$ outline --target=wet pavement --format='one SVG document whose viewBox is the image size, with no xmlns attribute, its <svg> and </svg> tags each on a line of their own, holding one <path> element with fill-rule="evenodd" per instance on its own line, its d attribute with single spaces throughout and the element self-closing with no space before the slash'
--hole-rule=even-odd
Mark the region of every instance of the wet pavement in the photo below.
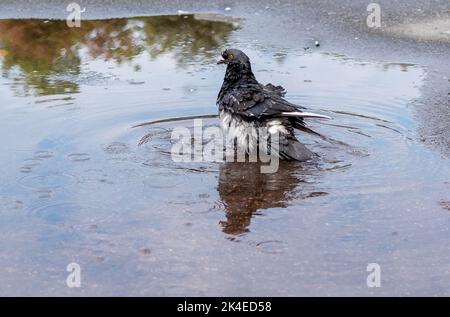
<svg viewBox="0 0 450 317">
<path fill-rule="evenodd" d="M 417 117 L 417 103 L 422 103 L 431 67 L 407 58 L 389 62 L 337 53 L 326 44 L 314 49 L 309 38 L 284 46 L 249 40 L 253 26 L 244 19 L 208 14 L 182 14 L 177 15 L 83 21 L 82 28 L 67 29 L 64 21 L 40 20 L 0 20 L 1 77 L 0 84 L 2 161 L 0 196 L 1 237 L 0 266 L 0 295 L 414 295 L 449 295 L 450 275 L 448 242 L 450 171 L 448 159 L 422 142 L 420 134 L 422 123 Z M 258 164 L 211 162 L 183 163 L 172 161 L 170 131 L 176 127 L 193 127 L 192 119 L 132 128 L 148 121 L 181 116 L 217 114 L 215 102 L 225 69 L 215 64 L 220 50 L 230 45 L 243 49 L 250 57 L 258 80 L 283 85 L 288 92 L 287 99 L 334 118 L 327 122 L 311 122 L 311 128 L 340 142 L 329 142 L 313 136 L 300 134 L 300 139 L 321 157 L 309 163 L 282 162 L 276 174 L 260 174 Z M 72 290 L 66 286 L 66 265 L 73 261 L 82 265 L 82 288 Z M 382 266 L 382 287 L 375 289 L 366 287 L 366 264 L 376 262 Z M 204 126 L 218 126 L 217 118 L 204 119 Z M 146 135 L 146 142 L 139 147 L 138 143 Z"/>
</svg>

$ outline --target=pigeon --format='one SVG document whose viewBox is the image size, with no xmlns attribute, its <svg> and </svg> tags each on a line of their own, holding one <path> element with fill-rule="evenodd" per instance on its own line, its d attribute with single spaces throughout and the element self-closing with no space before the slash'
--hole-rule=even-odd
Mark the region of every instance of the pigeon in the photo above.
<svg viewBox="0 0 450 317">
<path fill-rule="evenodd" d="M 309 160 L 317 156 L 300 142 L 295 135 L 295 129 L 306 131 L 313 131 L 305 126 L 304 118 L 331 119 L 327 116 L 304 111 L 304 107 L 293 104 L 284 99 L 285 89 L 281 86 L 276 86 L 270 83 L 265 85 L 258 82 L 253 74 L 249 57 L 239 49 L 227 49 L 221 53 L 222 59 L 216 63 L 227 65 L 223 83 L 217 98 L 217 104 L 219 111 L 219 117 L 223 128 L 228 131 L 228 135 L 234 140 L 237 149 L 246 153 L 252 152 L 259 147 L 260 140 L 256 134 L 247 132 L 263 128 L 267 129 L 267 136 L 278 135 L 278 146 L 276 155 L 281 159 L 301 161 Z"/>
</svg>

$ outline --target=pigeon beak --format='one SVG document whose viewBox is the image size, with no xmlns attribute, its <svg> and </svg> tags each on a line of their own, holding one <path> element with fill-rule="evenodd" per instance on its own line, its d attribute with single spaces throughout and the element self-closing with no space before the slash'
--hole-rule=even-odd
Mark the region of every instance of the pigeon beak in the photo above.
<svg viewBox="0 0 450 317">
<path fill-rule="evenodd" d="M 224 60 L 220 60 L 216 63 L 219 65 L 222 64 L 228 64 L 229 60 L 223 59 Z"/>
</svg>

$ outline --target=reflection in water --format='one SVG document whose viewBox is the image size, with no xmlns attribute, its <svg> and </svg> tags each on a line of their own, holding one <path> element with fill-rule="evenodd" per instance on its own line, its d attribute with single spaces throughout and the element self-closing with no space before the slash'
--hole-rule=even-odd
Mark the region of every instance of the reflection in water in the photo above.
<svg viewBox="0 0 450 317">
<path fill-rule="evenodd" d="M 216 51 L 226 40 L 228 36 L 236 27 L 233 23 L 213 20 L 202 20 L 193 14 L 183 16 L 163 16 L 126 19 L 92 20 L 83 21 L 81 28 L 68 28 L 65 21 L 48 21 L 32 19 L 26 20 L 0 20 L 0 55 L 2 63 L 2 77 L 14 79 L 15 83 L 11 86 L 17 95 L 49 95 L 67 93 L 75 93 L 79 91 L 79 83 L 68 80 L 64 75 L 80 75 L 82 61 L 85 57 L 82 52 L 87 52 L 87 57 L 113 61 L 118 64 L 133 60 L 143 52 L 147 52 L 152 59 L 163 53 L 173 52 L 178 65 L 182 67 L 198 59 L 206 60 L 216 55 Z"/>
<path fill-rule="evenodd" d="M 151 57 L 155 58 L 163 53 L 172 52 L 177 62 L 180 66 L 184 66 L 194 61 L 206 61 L 217 58 L 217 49 L 223 45 L 227 39 L 229 35 L 236 27 L 233 23 L 216 20 L 204 20 L 203 18 L 212 18 L 211 16 L 199 15 L 188 15 L 184 16 L 160 16 L 145 19 L 143 30 L 146 36 L 146 44 Z"/>
<path fill-rule="evenodd" d="M 225 163 L 221 165 L 220 169 L 218 191 L 226 210 L 226 221 L 221 222 L 224 232 L 230 234 L 241 234 L 249 231 L 249 227 L 253 214 L 263 209 L 274 208 L 282 208 L 287 207 L 290 201 L 296 197 L 295 190 L 298 184 L 302 182 L 302 177 L 297 173 L 301 167 L 300 163 L 281 161 L 278 172 L 267 174 L 260 173 L 261 164 L 257 163 Z"/>
<path fill-rule="evenodd" d="M 399 67 L 401 71 L 406 72 L 411 68 L 415 66 L 415 64 L 407 63 L 385 63 L 383 66 L 383 70 L 387 71 L 388 70 L 397 67 Z"/>
<path fill-rule="evenodd" d="M 251 220 L 254 215 L 258 215 L 261 211 L 273 208 L 286 208 L 295 200 L 327 195 L 326 192 L 313 191 L 316 184 L 314 180 L 316 175 L 320 177 L 322 171 L 319 167 L 322 161 L 306 162 L 285 161 L 280 160 L 278 170 L 274 173 L 261 173 L 261 167 L 269 164 L 258 162 L 218 162 L 218 182 L 217 189 L 220 199 L 220 209 L 225 211 L 226 220 L 220 222 L 224 233 L 234 235 L 241 235 L 250 231 Z M 189 173 L 192 183 L 196 173 L 201 175 L 206 172 L 217 173 L 216 165 L 208 161 L 182 162 L 175 162 L 171 160 L 170 154 L 172 149 L 171 136 L 172 129 L 163 128 L 164 124 L 171 123 L 175 121 L 184 122 L 179 118 L 143 123 L 144 127 L 149 125 L 150 129 L 141 139 L 139 145 L 147 149 L 145 165 L 155 170 L 160 169 L 164 166 L 173 171 L 184 171 L 180 174 Z M 194 134 L 192 125 L 186 125 L 187 121 L 177 127 L 188 127 Z M 191 138 L 192 145 L 196 142 L 201 143 L 206 140 Z M 219 127 L 216 125 L 208 125 L 204 128 Z M 329 165 L 333 167 L 338 168 L 334 163 Z M 158 123 L 163 124 L 162 126 L 153 126 Z M 184 204 L 189 204 L 187 200 Z"/>
</svg>

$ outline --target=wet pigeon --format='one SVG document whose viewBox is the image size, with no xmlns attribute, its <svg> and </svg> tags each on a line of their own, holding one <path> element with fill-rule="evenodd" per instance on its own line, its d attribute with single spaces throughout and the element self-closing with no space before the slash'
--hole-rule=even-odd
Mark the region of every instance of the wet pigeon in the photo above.
<svg viewBox="0 0 450 317">
<path fill-rule="evenodd" d="M 303 144 L 299 142 L 294 133 L 294 129 L 309 130 L 305 127 L 304 118 L 324 118 L 329 119 L 329 117 L 304 111 L 304 107 L 292 104 L 283 98 L 285 91 L 283 87 L 270 84 L 262 85 L 256 79 L 252 71 L 250 61 L 247 55 L 238 49 L 227 49 L 222 54 L 222 59 L 217 63 L 227 65 L 224 81 L 217 99 L 217 104 L 219 108 L 219 115 L 222 125 L 235 140 L 239 150 L 248 152 L 258 146 L 258 138 L 248 137 L 247 129 L 266 127 L 269 135 L 279 133 L 279 145 L 278 150 L 280 158 L 293 160 L 304 161 L 312 158 L 316 155 L 306 148 Z"/>
</svg>

